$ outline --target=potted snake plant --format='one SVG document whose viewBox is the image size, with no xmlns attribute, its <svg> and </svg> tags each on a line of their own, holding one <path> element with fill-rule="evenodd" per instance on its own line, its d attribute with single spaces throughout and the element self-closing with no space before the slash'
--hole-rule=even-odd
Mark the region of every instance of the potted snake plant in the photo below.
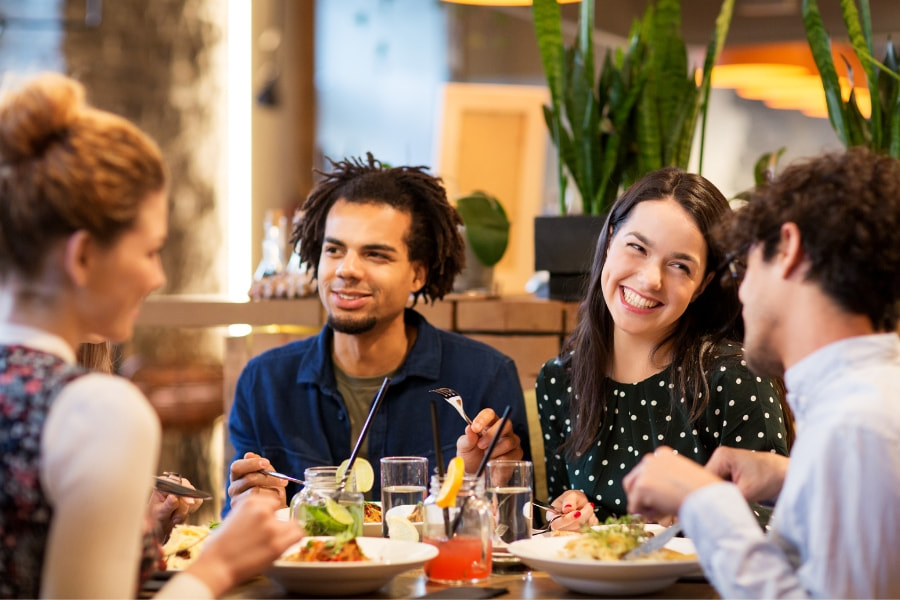
<svg viewBox="0 0 900 600">
<path fill-rule="evenodd" d="M 829 36 L 825 28 L 816 0 L 804 0 L 802 6 L 803 20 L 807 38 L 823 85 L 830 122 L 839 139 L 845 147 L 856 146 L 865 146 L 877 153 L 887 154 L 895 158 L 900 158 L 900 71 L 896 52 L 890 38 L 886 44 L 885 55 L 882 62 L 875 60 L 869 0 L 860 0 L 858 9 L 855 0 L 840 0 L 842 13 L 853 49 L 863 68 L 871 98 L 871 112 L 868 118 L 863 116 L 858 105 L 855 92 L 851 92 L 847 100 L 843 99 L 840 85 L 832 54 Z M 851 85 L 855 74 L 850 72 Z"/>
<path fill-rule="evenodd" d="M 697 81 L 695 69 L 688 64 L 687 48 L 680 32 L 681 0 L 659 0 L 649 5 L 642 18 L 633 24 L 626 46 L 607 52 L 598 72 L 594 66 L 593 28 L 595 0 L 582 0 L 576 37 L 570 46 L 562 39 L 561 12 L 556 0 L 534 0 L 532 11 L 538 46 L 550 94 L 550 104 L 543 107 L 545 120 L 558 157 L 559 215 L 535 218 L 535 269 L 550 271 L 550 298 L 578 301 L 594 245 L 609 208 L 622 189 L 651 170 L 672 165 L 687 168 L 698 123 L 701 119 L 701 156 L 712 69 L 722 49 L 729 28 L 735 0 L 724 0 L 706 53 L 702 77 Z M 565 196 L 570 185 L 580 198 L 577 212 L 590 217 L 570 217 Z M 576 238 L 579 231 L 589 236 L 586 241 Z"/>
</svg>

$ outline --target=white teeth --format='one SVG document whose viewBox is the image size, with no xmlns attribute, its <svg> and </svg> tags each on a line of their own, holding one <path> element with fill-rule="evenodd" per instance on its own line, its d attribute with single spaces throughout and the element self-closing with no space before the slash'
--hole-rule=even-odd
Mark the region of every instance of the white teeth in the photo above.
<svg viewBox="0 0 900 600">
<path fill-rule="evenodd" d="M 649 309 L 657 306 L 661 303 L 648 300 L 631 290 L 623 287 L 623 296 L 627 304 L 637 308 Z"/>
<path fill-rule="evenodd" d="M 340 299 L 348 300 L 352 300 L 356 299 L 356 296 L 341 294 L 343 293 L 337 293 L 337 294 Z"/>
</svg>

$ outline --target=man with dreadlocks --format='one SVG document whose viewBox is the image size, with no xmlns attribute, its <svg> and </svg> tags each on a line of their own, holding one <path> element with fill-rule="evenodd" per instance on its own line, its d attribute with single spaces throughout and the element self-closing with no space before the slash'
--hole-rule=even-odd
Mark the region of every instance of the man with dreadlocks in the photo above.
<svg viewBox="0 0 900 600">
<path fill-rule="evenodd" d="M 317 336 L 278 347 L 250 360 L 239 378 L 229 422 L 229 435 L 236 452 L 224 512 L 246 495 L 263 492 L 276 493 L 286 502 L 297 486 L 258 472 L 274 469 L 300 476 L 308 466 L 337 465 L 348 457 L 367 416 L 372 399 L 386 375 L 392 379 L 360 453 L 376 468 L 374 497 L 380 497 L 379 459 L 384 456 L 426 456 L 434 469 L 436 453 L 431 424 L 431 403 L 439 397 L 428 392 L 442 386 L 459 391 L 468 414 L 478 414 L 466 428 L 450 405 L 439 400 L 439 429 L 443 456 L 458 455 L 464 459 L 467 473 L 474 473 L 493 437 L 500 435 L 491 458 L 530 458 L 527 423 L 522 390 L 513 360 L 486 345 L 434 327 L 406 304 L 441 299 L 450 289 L 464 262 L 464 243 L 458 229 L 462 220 L 448 201 L 440 179 L 426 173 L 424 167 L 386 167 L 369 154 L 366 161 L 354 159 L 337 162 L 301 205 L 302 217 L 293 231 L 292 243 L 299 244 L 300 259 L 311 267 L 329 320 Z M 509 405 L 510 420 L 500 432 L 498 415 Z"/>
</svg>

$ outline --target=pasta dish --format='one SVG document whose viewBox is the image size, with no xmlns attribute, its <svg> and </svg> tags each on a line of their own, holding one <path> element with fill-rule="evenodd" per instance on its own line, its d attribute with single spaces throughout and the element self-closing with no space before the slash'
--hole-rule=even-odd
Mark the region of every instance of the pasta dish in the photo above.
<svg viewBox="0 0 900 600">
<path fill-rule="evenodd" d="M 643 521 L 626 518 L 616 520 L 608 520 L 606 524 L 596 529 L 588 529 L 567 542 L 560 551 L 561 557 L 583 560 L 618 561 L 626 554 L 651 537 L 653 533 L 645 530 Z M 667 548 L 663 548 L 643 556 L 635 560 L 694 560 L 696 555 L 687 555 Z"/>
<path fill-rule="evenodd" d="M 362 552 L 355 538 L 346 539 L 340 536 L 332 539 L 322 540 L 310 540 L 296 553 L 286 556 L 281 560 L 296 562 L 357 562 L 370 560 Z"/>
<path fill-rule="evenodd" d="M 174 527 L 169 538 L 163 547 L 163 554 L 167 569 L 184 569 L 196 559 L 211 532 L 210 527 L 180 524 Z"/>
<path fill-rule="evenodd" d="M 364 523 L 380 523 L 382 520 L 382 510 L 381 506 L 372 502 L 365 502 L 364 507 Z"/>
</svg>

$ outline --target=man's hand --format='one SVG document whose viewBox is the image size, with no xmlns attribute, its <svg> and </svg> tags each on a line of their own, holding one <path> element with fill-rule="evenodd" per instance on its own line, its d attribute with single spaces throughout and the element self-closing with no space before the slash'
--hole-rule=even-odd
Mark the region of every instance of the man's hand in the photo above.
<svg viewBox="0 0 900 600">
<path fill-rule="evenodd" d="M 689 459 L 678 454 L 669 447 L 661 446 L 653 453 L 645 454 L 641 461 L 623 478 L 623 485 L 628 497 L 628 512 L 641 514 L 652 520 L 657 520 L 672 516 L 676 516 L 685 498 L 691 493 L 701 488 L 722 481 L 716 475 Z"/>
<path fill-rule="evenodd" d="M 274 494 L 280 501 L 280 508 L 286 506 L 286 495 L 285 488 L 288 482 L 259 472 L 261 470 L 275 470 L 268 459 L 251 452 L 247 452 L 242 459 L 235 460 L 230 466 L 230 472 L 228 494 L 231 499 L 231 506 L 235 507 L 248 496 L 258 494 Z"/>
<path fill-rule="evenodd" d="M 486 450 L 495 436 L 501 435 L 489 459 L 501 459 L 520 460 L 524 454 L 521 445 L 520 439 L 513 431 L 512 423 L 508 420 L 502 432 L 498 432 L 500 419 L 492 409 L 486 408 L 479 412 L 473 420 L 472 425 L 467 425 L 464 434 L 457 439 L 457 456 L 463 457 L 466 473 L 475 473 L 484 456 Z"/>
<path fill-rule="evenodd" d="M 580 531 L 585 526 L 598 525 L 598 520 L 594 512 L 594 506 L 583 492 L 579 490 L 568 490 L 554 500 L 552 504 L 557 510 L 547 512 L 547 520 L 553 530 Z"/>
<path fill-rule="evenodd" d="M 716 449 L 705 467 L 717 476 L 735 483 L 747 501 L 763 501 L 776 499 L 782 488 L 789 464 L 789 458 L 775 453 L 734 448 L 721 446 Z"/>
<path fill-rule="evenodd" d="M 155 527 L 161 535 L 161 541 L 166 539 L 174 526 L 185 522 L 188 516 L 199 509 L 203 502 L 202 499 L 175 496 L 155 489 L 151 494 L 148 506 L 148 513 Z M 167 475 L 174 482 L 192 488 L 194 487 L 189 480 L 174 474 Z"/>
</svg>

